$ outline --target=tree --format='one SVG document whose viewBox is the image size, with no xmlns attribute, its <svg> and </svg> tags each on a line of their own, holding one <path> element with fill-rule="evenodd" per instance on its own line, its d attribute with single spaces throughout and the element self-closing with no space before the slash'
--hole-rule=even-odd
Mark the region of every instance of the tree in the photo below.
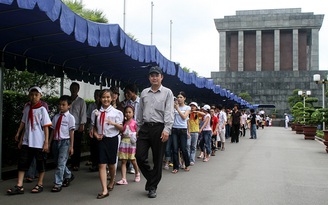
<svg viewBox="0 0 328 205">
<path fill-rule="evenodd" d="M 133 40 L 137 42 L 139 42 L 139 41 L 133 34 L 129 33 L 126 34 Z"/>
<path fill-rule="evenodd" d="M 288 97 L 288 103 L 290 108 L 292 108 L 297 102 L 301 102 L 303 101 L 303 97 L 298 95 L 298 91 L 301 89 L 295 89 L 293 92 L 292 96 Z"/>
<path fill-rule="evenodd" d="M 253 101 L 252 98 L 248 92 L 243 92 L 238 95 L 238 96 L 244 100 L 250 103 Z"/>
<path fill-rule="evenodd" d="M 56 78 L 52 76 L 48 76 L 45 74 L 40 75 L 40 74 L 35 73 L 31 73 L 25 70 L 26 71 L 19 71 L 15 69 L 5 69 L 4 72 L 4 79 L 5 79 L 3 83 L 4 85 L 4 90 L 9 90 L 14 91 L 20 93 L 27 93 L 28 89 L 29 88 L 35 85 L 46 88 L 50 92 L 46 93 L 50 95 L 54 95 L 58 94 L 58 90 L 55 89 L 58 83 Z"/>
<path fill-rule="evenodd" d="M 102 23 L 108 23 L 108 19 L 105 16 L 103 12 L 103 11 L 97 9 L 95 10 L 88 9 L 84 8 L 83 1 L 81 0 L 63 0 L 63 4 L 64 3 L 74 12 L 84 18 L 95 22 Z"/>
<path fill-rule="evenodd" d="M 186 67 L 181 68 L 186 72 L 188 73 L 193 72 L 197 77 L 198 75 L 199 74 L 195 71 L 191 71 L 191 69 Z"/>
</svg>

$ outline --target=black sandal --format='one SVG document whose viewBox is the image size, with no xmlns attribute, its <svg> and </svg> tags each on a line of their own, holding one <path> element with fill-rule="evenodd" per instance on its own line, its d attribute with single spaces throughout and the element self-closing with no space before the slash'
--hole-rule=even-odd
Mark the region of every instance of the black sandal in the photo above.
<svg viewBox="0 0 328 205">
<path fill-rule="evenodd" d="M 107 188 L 109 192 L 112 191 L 113 191 L 115 183 L 114 183 L 112 187 L 111 188 L 109 183 L 107 186 Z"/>
<path fill-rule="evenodd" d="M 20 194 L 24 194 L 24 190 L 23 186 L 18 186 L 16 185 L 12 188 L 7 190 L 7 194 L 12 195 Z"/>
<path fill-rule="evenodd" d="M 97 195 L 97 199 L 102 199 L 109 196 L 109 192 L 105 193 L 107 194 L 102 194 L 102 193 Z"/>
<path fill-rule="evenodd" d="M 38 185 L 38 184 L 32 189 L 31 193 L 39 193 L 43 191 L 43 186 L 42 185 Z"/>
<path fill-rule="evenodd" d="M 75 178 L 75 177 L 72 173 L 71 178 L 68 178 L 64 179 L 62 186 L 64 187 L 68 187 L 70 184 Z"/>
<path fill-rule="evenodd" d="M 52 192 L 60 192 L 62 189 L 62 187 L 58 186 L 55 185 L 55 187 L 54 185 L 51 191 Z"/>
</svg>

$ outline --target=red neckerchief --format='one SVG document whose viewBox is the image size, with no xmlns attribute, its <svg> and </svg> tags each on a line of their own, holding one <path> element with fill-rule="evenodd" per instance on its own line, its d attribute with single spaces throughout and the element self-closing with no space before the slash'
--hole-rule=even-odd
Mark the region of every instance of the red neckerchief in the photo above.
<svg viewBox="0 0 328 205">
<path fill-rule="evenodd" d="M 64 113 L 61 113 L 57 121 L 55 129 L 55 134 L 54 139 L 60 140 L 60 130 L 62 119 L 64 115 Z"/>
<path fill-rule="evenodd" d="M 106 112 L 104 110 L 102 113 L 101 111 L 100 118 L 100 123 L 102 127 L 102 129 L 101 133 L 103 134 L 104 126 L 105 116 Z"/>
<path fill-rule="evenodd" d="M 33 129 L 34 119 L 33 113 L 33 109 L 36 109 L 42 107 L 42 105 L 40 101 L 38 103 L 34 105 L 35 106 L 30 105 L 30 109 L 28 114 L 28 118 L 30 122 L 31 126 L 32 130 Z"/>
</svg>

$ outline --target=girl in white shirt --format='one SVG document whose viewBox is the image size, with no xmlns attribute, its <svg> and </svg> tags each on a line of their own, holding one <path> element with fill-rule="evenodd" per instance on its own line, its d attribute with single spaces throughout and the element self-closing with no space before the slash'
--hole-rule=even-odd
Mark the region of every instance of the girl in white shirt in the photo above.
<svg viewBox="0 0 328 205">
<path fill-rule="evenodd" d="M 98 105 L 98 109 L 96 109 L 92 112 L 91 119 L 91 124 L 94 126 L 90 133 L 90 137 L 94 137 L 98 140 L 99 160 L 99 174 L 102 188 L 102 192 L 98 194 L 97 198 L 101 199 L 109 196 L 109 191 L 113 190 L 115 182 L 115 166 L 117 159 L 117 155 L 119 139 L 119 134 L 123 129 L 123 113 L 120 111 L 114 108 L 111 104 L 112 99 L 111 96 L 113 94 L 111 90 L 107 89 L 101 91 L 100 96 L 100 105 Z M 110 181 L 107 186 L 107 179 L 106 166 L 108 165 L 110 177 Z"/>
</svg>

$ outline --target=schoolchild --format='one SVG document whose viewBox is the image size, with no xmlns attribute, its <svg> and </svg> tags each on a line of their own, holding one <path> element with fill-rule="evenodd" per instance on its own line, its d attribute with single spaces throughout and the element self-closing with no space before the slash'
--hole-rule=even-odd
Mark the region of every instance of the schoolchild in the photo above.
<svg viewBox="0 0 328 205">
<path fill-rule="evenodd" d="M 38 178 L 38 174 L 36 168 L 36 164 L 35 157 L 32 161 L 32 162 L 28 171 L 25 172 L 25 179 L 24 181 L 28 183 L 33 183 L 31 182 L 35 181 L 33 180 Z M 21 123 L 18 129 L 17 133 L 15 137 L 15 141 L 18 142 L 19 142 L 20 137 L 22 137 L 24 136 L 24 132 L 20 132 L 24 130 L 24 125 L 21 121 Z M 47 111 L 49 112 L 48 104 L 44 101 L 40 100 L 41 105 L 46 108 Z M 24 109 L 26 106 L 30 106 L 31 102 L 29 101 L 24 105 Z M 22 133 L 21 134 L 21 135 L 18 134 Z"/>
<path fill-rule="evenodd" d="M 52 146 L 52 152 L 54 156 L 54 161 L 57 165 L 54 174 L 54 185 L 51 191 L 54 192 L 60 192 L 62 189 L 62 187 L 66 187 L 70 185 L 70 182 L 74 179 L 74 175 L 71 172 L 66 165 L 69 156 L 73 155 L 74 136 L 75 124 L 75 119 L 73 115 L 69 111 L 72 102 L 71 97 L 67 95 L 64 95 L 59 98 L 59 114 L 55 115 L 52 121 L 52 127 L 53 131 L 52 131 L 49 143 L 53 141 Z"/>
<path fill-rule="evenodd" d="M 127 170 L 127 160 L 130 160 L 133 166 L 136 173 L 135 172 L 135 177 L 134 181 L 139 183 L 140 179 L 140 174 L 136 160 L 135 156 L 136 150 L 136 143 L 137 139 L 136 136 L 137 128 L 137 124 L 135 120 L 133 119 L 134 113 L 134 108 L 129 105 L 124 108 L 124 114 L 125 116 L 123 128 L 123 132 L 122 139 L 120 143 L 118 157 L 122 162 L 121 168 L 122 178 L 121 180 L 116 183 L 116 184 L 120 185 L 124 185 L 128 184 L 126 176 Z"/>
<path fill-rule="evenodd" d="M 36 159 L 36 165 L 39 175 L 38 182 L 31 192 L 34 193 L 39 193 L 43 191 L 43 179 L 45 174 L 45 170 L 46 152 L 48 152 L 49 132 L 49 126 L 51 126 L 51 121 L 48 113 L 46 109 L 42 105 L 40 101 L 41 95 L 42 97 L 42 92 L 40 88 L 36 86 L 29 89 L 29 96 L 31 103 L 30 105 L 25 107 L 23 113 L 22 122 L 25 130 L 24 135 L 20 140 L 18 144 L 20 151 L 18 163 L 18 180 L 16 185 L 12 188 L 7 190 L 7 194 L 11 195 L 24 193 L 23 182 L 24 177 L 25 173 L 29 168 L 32 161 L 35 156 Z"/>
<path fill-rule="evenodd" d="M 115 165 L 117 161 L 117 155 L 119 139 L 119 135 L 122 130 L 123 132 L 123 113 L 115 108 L 111 104 L 112 100 L 111 96 L 113 95 L 112 91 L 108 89 L 100 91 L 100 102 L 96 110 L 93 111 L 91 117 L 91 124 L 93 125 L 93 129 L 90 133 L 90 137 L 95 137 L 99 141 L 98 145 L 99 157 L 99 175 L 101 183 L 102 188 L 102 192 L 98 194 L 97 199 L 101 199 L 109 196 L 109 191 L 112 191 L 114 189 L 116 168 Z M 106 168 L 107 164 L 109 169 L 110 181 L 107 186 L 107 173 Z"/>
</svg>

